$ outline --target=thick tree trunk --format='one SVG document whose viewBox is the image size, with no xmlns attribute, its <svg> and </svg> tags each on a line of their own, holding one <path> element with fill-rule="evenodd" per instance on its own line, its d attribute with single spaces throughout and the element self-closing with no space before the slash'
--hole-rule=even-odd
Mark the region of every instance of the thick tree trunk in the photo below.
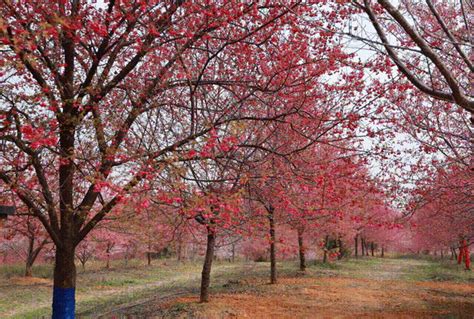
<svg viewBox="0 0 474 319">
<path fill-rule="evenodd" d="M 73 115 L 72 94 L 69 89 L 72 87 L 73 79 L 72 73 L 65 77 L 66 86 L 68 86 L 67 98 L 69 101 L 64 104 L 63 116 L 60 117 L 60 136 L 59 141 L 61 154 L 60 158 L 63 162 L 59 166 L 59 199 L 60 221 L 60 233 L 59 237 L 61 245 L 56 247 L 54 272 L 52 318 L 55 319 L 71 319 L 75 318 L 75 298 L 76 276 L 75 255 L 75 235 L 77 226 L 74 219 L 74 181 L 75 167 L 74 159 L 76 120 Z M 72 71 L 73 65 L 66 66 Z M 71 65 L 74 63 L 74 58 L 72 57 Z"/>
<path fill-rule="evenodd" d="M 270 241 L 270 264 L 271 268 L 270 275 L 270 282 L 271 284 L 275 284 L 277 283 L 276 262 L 276 234 L 275 229 L 274 212 L 274 208 L 270 207 L 268 210 L 269 227 Z"/>
<path fill-rule="evenodd" d="M 364 240 L 365 246 L 366 257 L 367 256 L 369 256 L 369 243 Z"/>
<path fill-rule="evenodd" d="M 304 244 L 303 231 L 302 229 L 298 229 L 298 241 L 299 251 L 300 269 L 301 271 L 305 271 L 306 269 L 305 250 Z"/>
<path fill-rule="evenodd" d="M 215 228 L 213 224 L 207 226 L 207 244 L 204 262 L 202 272 L 201 282 L 200 299 L 200 303 L 204 303 L 209 301 L 209 294 L 210 278 L 213 258 L 214 256 L 215 244 L 216 236 L 215 232 Z"/>
<path fill-rule="evenodd" d="M 384 247 L 382 244 L 381 249 L 381 257 L 384 258 Z"/>
<path fill-rule="evenodd" d="M 358 234 L 357 234 L 354 239 L 355 255 L 356 258 L 358 258 Z"/>
<path fill-rule="evenodd" d="M 75 317 L 75 298 L 76 276 L 76 267 L 74 262 L 75 250 L 74 245 L 64 243 L 62 248 L 57 247 L 56 253 L 54 273 L 53 308 L 53 312 L 52 319 L 71 319 Z"/>
<path fill-rule="evenodd" d="M 370 246 L 371 252 L 371 256 L 374 257 L 374 254 L 375 246 L 374 242 L 371 242 Z"/>
</svg>

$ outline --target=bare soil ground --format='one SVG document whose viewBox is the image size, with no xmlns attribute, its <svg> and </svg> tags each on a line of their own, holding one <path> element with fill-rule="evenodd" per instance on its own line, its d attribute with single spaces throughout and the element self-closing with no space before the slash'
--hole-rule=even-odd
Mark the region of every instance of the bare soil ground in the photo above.
<svg viewBox="0 0 474 319">
<path fill-rule="evenodd" d="M 277 285 L 268 285 L 266 279 L 259 276 L 230 281 L 214 294 L 210 303 L 200 305 L 195 294 L 141 304 L 138 313 L 133 306 L 112 315 L 123 318 L 147 317 L 151 318 L 326 318 L 474 318 L 474 280 L 470 279 L 457 282 L 441 277 L 432 278 L 426 267 L 430 266 L 425 260 L 399 259 L 386 259 L 374 261 L 363 261 L 358 268 L 357 263 L 349 264 L 355 266 L 332 270 L 310 269 L 306 274 L 296 273 L 292 274 L 284 273 Z M 413 272 L 419 271 L 423 269 L 424 278 L 412 278 Z"/>
</svg>

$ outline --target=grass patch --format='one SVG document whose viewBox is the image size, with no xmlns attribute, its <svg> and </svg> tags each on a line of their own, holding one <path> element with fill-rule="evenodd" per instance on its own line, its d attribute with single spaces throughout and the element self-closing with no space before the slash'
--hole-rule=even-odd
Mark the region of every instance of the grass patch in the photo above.
<svg viewBox="0 0 474 319">
<path fill-rule="evenodd" d="M 474 282 L 474 273 L 471 271 L 465 271 L 463 265 L 457 265 L 454 261 L 446 260 L 436 260 L 420 259 L 415 267 L 412 267 L 410 272 L 406 273 L 403 279 L 414 281 L 440 281 L 466 282 Z"/>
<path fill-rule="evenodd" d="M 22 264 L 15 264 L 13 265 L 0 265 L 0 278 L 10 279 L 10 278 L 23 276 L 25 272 L 25 266 Z M 44 278 L 49 279 L 53 278 L 53 272 L 54 268 L 52 264 L 40 264 L 38 265 L 34 265 L 32 269 L 33 276 L 40 278 Z"/>
</svg>

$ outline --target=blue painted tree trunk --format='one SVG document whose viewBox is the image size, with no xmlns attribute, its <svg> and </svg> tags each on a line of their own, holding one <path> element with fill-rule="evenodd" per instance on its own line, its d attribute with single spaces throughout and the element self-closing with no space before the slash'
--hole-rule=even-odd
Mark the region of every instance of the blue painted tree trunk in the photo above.
<svg viewBox="0 0 474 319">
<path fill-rule="evenodd" d="M 71 319 L 75 318 L 75 288 L 67 288 L 53 287 L 53 314 L 52 319 Z"/>
<path fill-rule="evenodd" d="M 62 248 L 57 247 L 54 274 L 54 285 L 53 292 L 52 315 L 52 319 L 75 319 L 75 298 L 76 276 L 76 267 L 74 261 L 75 248 L 74 245 L 69 245 L 65 244 Z"/>
</svg>

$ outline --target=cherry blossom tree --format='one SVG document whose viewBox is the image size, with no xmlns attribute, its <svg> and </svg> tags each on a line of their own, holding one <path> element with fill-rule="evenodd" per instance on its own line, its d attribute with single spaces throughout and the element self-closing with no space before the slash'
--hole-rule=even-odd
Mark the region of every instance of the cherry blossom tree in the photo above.
<svg viewBox="0 0 474 319">
<path fill-rule="evenodd" d="M 331 51 L 326 45 L 330 39 L 313 48 L 308 47 L 309 30 L 297 26 L 299 16 L 315 14 L 316 8 L 299 2 L 267 5 L 240 2 L 210 3 L 175 1 L 153 2 L 133 2 L 111 1 L 101 4 L 73 0 L 50 3 L 26 2 L 8 2 L 1 5 L 2 84 L 1 135 L 2 147 L 0 179 L 22 200 L 42 223 L 57 248 L 54 276 L 53 317 L 73 317 L 76 274 L 74 262 L 75 247 L 136 187 L 169 172 L 169 163 L 207 156 L 205 139 L 213 129 L 235 122 L 277 119 L 289 110 L 259 111 L 257 101 L 286 87 L 294 87 L 317 74 L 325 63 L 327 71 L 334 62 L 334 57 L 315 65 L 310 72 L 297 72 L 301 66 L 307 71 L 313 60 L 307 53 L 312 50 Z M 219 108 L 210 108 L 194 99 L 203 93 L 212 98 L 211 88 L 215 92 L 227 92 L 230 102 Z M 32 182 L 38 186 L 32 190 L 25 183 L 26 176 L 34 176 Z"/>
</svg>

